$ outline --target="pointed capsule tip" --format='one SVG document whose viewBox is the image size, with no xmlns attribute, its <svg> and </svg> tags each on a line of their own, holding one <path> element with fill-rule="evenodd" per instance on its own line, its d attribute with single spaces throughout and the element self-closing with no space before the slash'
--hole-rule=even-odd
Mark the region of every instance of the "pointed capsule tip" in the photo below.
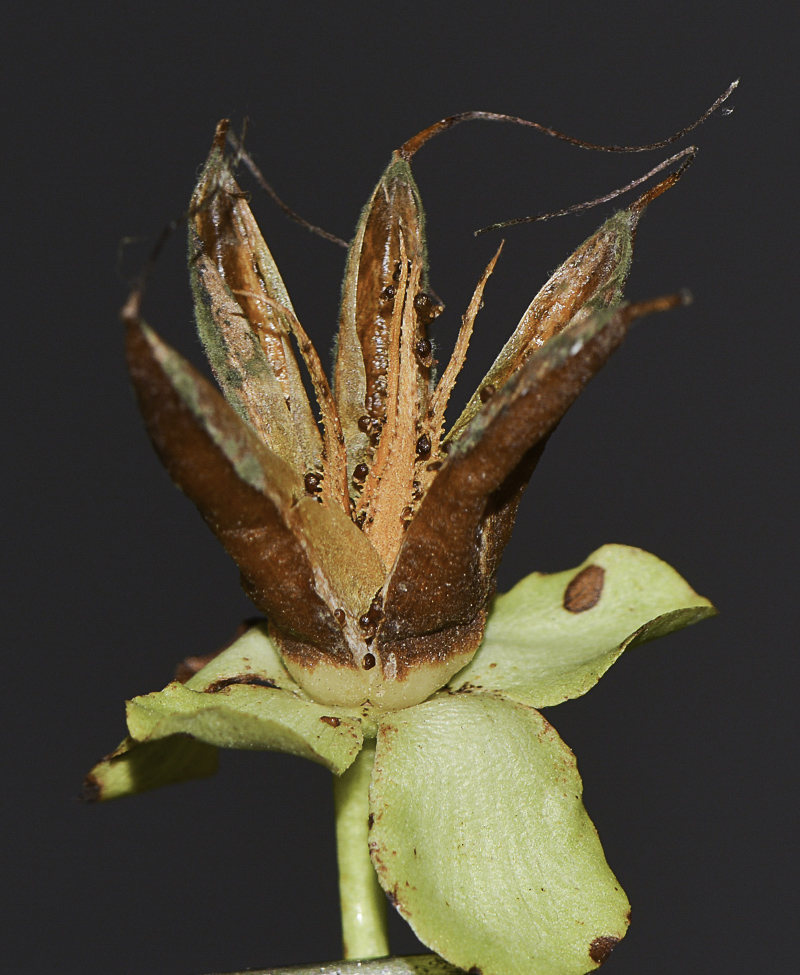
<svg viewBox="0 0 800 975">
<path fill-rule="evenodd" d="M 217 125 L 214 138 L 212 145 L 212 151 L 217 150 L 223 150 L 225 145 L 228 131 L 230 123 L 230 119 L 221 119 Z"/>
<path fill-rule="evenodd" d="M 141 297 L 141 289 L 135 288 L 130 294 L 120 312 L 120 317 L 123 323 L 127 325 L 137 325 L 140 319 Z"/>
</svg>

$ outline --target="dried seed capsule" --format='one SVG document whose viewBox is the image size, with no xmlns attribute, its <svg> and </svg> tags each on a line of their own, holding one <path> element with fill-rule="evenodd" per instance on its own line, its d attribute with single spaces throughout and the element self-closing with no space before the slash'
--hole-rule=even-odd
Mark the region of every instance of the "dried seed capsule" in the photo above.
<svg viewBox="0 0 800 975">
<path fill-rule="evenodd" d="M 429 437 L 427 434 L 423 434 L 418 440 L 416 446 L 416 452 L 418 459 L 422 460 L 428 457 L 431 452 L 431 442 Z"/>
</svg>

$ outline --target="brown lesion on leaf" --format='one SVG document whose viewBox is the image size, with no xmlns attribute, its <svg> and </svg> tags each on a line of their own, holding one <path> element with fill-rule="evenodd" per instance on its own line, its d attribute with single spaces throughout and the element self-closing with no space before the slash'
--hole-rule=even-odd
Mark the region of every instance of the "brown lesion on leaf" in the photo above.
<svg viewBox="0 0 800 975">
<path fill-rule="evenodd" d="M 80 797 L 81 801 L 86 803 L 99 802 L 102 798 L 102 786 L 94 774 L 89 773 L 84 778 Z"/>
<path fill-rule="evenodd" d="M 575 614 L 587 611 L 597 605 L 603 592 L 605 571 L 600 565 L 588 565 L 570 581 L 564 592 L 563 603 L 564 609 Z"/>
<path fill-rule="evenodd" d="M 612 935 L 596 937 L 591 943 L 589 947 L 589 956 L 598 966 L 603 964 L 608 958 L 621 939 Z"/>
<path fill-rule="evenodd" d="M 252 617 L 241 622 L 235 633 L 222 647 L 208 654 L 188 656 L 177 664 L 174 675 L 174 679 L 183 685 L 204 667 L 232 645 L 253 627 L 266 622 L 265 617 Z"/>
<path fill-rule="evenodd" d="M 338 717 L 326 715 L 322 715 L 319 720 L 333 728 L 337 728 L 342 723 Z"/>
<path fill-rule="evenodd" d="M 216 693 L 232 685 L 241 685 L 256 686 L 271 689 L 277 689 L 280 687 L 273 679 L 261 677 L 253 674 L 240 674 L 238 675 L 221 678 L 213 682 L 204 689 L 204 693 Z"/>
</svg>

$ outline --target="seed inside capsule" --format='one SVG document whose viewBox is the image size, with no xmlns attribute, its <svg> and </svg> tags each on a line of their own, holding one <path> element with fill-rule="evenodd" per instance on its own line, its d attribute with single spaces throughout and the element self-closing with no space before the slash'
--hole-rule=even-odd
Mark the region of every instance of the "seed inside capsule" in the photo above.
<svg viewBox="0 0 800 975">
<path fill-rule="evenodd" d="M 346 616 L 345 612 L 341 608 L 337 608 L 334 612 L 334 616 L 339 626 L 344 626 L 346 620 Z"/>
<path fill-rule="evenodd" d="M 371 429 L 372 423 L 372 418 L 366 415 L 362 415 L 358 420 L 357 424 L 358 428 L 361 432 L 366 433 Z"/>
<path fill-rule="evenodd" d="M 416 353 L 419 359 L 424 360 L 430 356 L 432 350 L 432 346 L 430 340 L 426 338 L 423 338 L 418 341 L 416 345 Z"/>
<path fill-rule="evenodd" d="M 370 670 L 375 667 L 376 663 L 376 658 L 370 651 L 364 655 L 362 662 L 363 670 Z"/>
<path fill-rule="evenodd" d="M 434 320 L 439 315 L 442 310 L 442 306 L 434 302 L 431 296 L 424 292 L 420 292 L 415 296 L 413 304 L 418 317 L 421 323 L 428 324 Z"/>
<path fill-rule="evenodd" d="M 387 285 L 381 292 L 379 297 L 382 302 L 389 302 L 393 300 L 396 294 L 396 289 L 393 285 Z"/>
<path fill-rule="evenodd" d="M 416 454 L 419 459 L 425 459 L 431 454 L 431 442 L 429 437 L 427 434 L 423 434 L 418 440 L 416 446 Z"/>
<path fill-rule="evenodd" d="M 315 495 L 321 490 L 322 482 L 322 475 L 316 472 L 308 472 L 304 478 L 304 486 L 307 493 L 311 495 Z"/>
<path fill-rule="evenodd" d="M 354 482 L 360 483 L 365 480 L 369 472 L 368 465 L 361 463 L 354 468 L 352 477 Z"/>
<path fill-rule="evenodd" d="M 383 618 L 382 601 L 380 594 L 378 594 L 373 600 L 367 613 L 366 617 L 371 623 L 376 624 Z"/>
</svg>

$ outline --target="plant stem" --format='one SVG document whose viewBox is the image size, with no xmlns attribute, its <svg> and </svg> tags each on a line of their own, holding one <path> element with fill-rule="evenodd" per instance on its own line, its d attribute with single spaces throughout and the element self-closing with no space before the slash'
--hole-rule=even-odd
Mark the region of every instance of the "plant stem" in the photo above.
<svg viewBox="0 0 800 975">
<path fill-rule="evenodd" d="M 389 954 L 386 898 L 379 884 L 370 858 L 368 845 L 369 785 L 375 754 L 375 742 L 368 740 L 351 767 L 339 777 L 334 779 L 334 793 L 341 910 L 342 916 L 343 954 L 344 959 L 383 957 Z"/>
</svg>

